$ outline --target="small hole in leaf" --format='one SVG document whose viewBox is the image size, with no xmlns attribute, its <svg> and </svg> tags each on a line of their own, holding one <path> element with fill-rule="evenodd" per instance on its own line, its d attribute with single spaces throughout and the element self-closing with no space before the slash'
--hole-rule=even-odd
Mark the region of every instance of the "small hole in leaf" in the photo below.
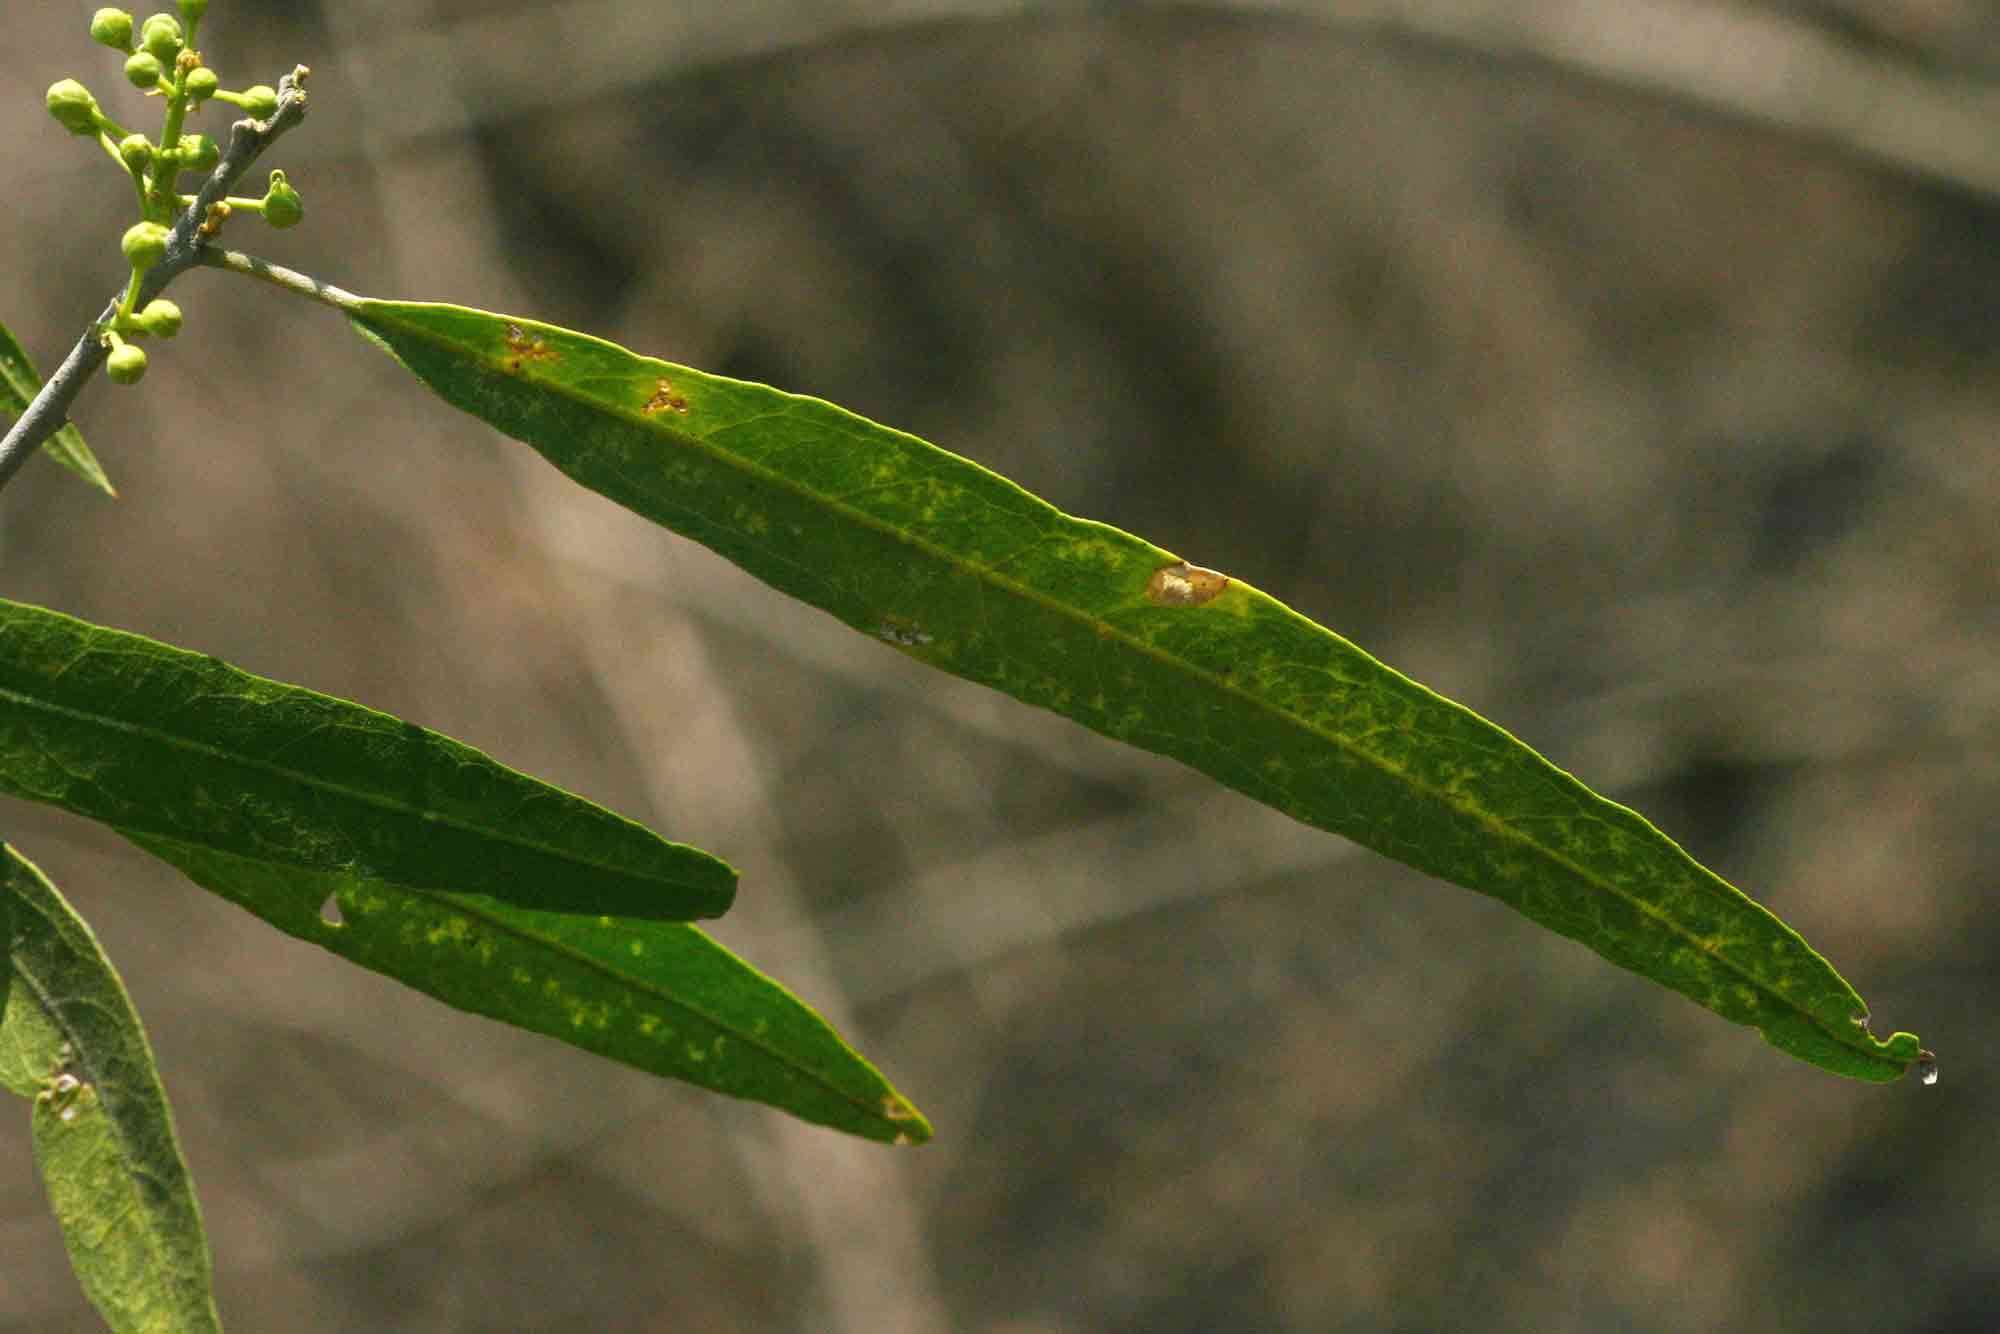
<svg viewBox="0 0 2000 1334">
<path fill-rule="evenodd" d="M 345 925 L 345 918 L 335 894 L 329 893 L 319 909 L 320 920 L 328 926 L 341 927 Z"/>
</svg>

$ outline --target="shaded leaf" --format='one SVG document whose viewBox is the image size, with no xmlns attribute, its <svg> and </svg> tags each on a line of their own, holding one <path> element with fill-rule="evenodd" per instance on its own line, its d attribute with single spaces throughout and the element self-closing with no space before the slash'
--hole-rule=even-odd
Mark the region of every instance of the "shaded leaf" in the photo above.
<svg viewBox="0 0 2000 1334">
<path fill-rule="evenodd" d="M 23 604 L 0 601 L 0 791 L 50 803 L 103 822 L 207 887 L 293 934 L 449 1002 L 635 1065 L 883 1141 L 927 1139 L 930 1129 L 910 1105 L 803 1003 L 680 919 L 722 911 L 733 893 L 734 873 L 724 863 L 497 763 L 466 745 L 355 704 L 247 674 L 216 660 Z"/>
<path fill-rule="evenodd" d="M 1493 724 L 1415 683 L 1255 588 L 1105 525 L 1069 516 L 978 465 L 821 401 L 697 372 L 554 326 L 447 305 L 357 300 L 342 303 L 355 326 L 451 403 L 529 444 L 576 481 L 711 548 L 781 590 L 926 663 L 1058 712 L 1108 736 L 1173 757 L 1287 814 L 1507 903 L 1543 924 L 1763 1035 L 1780 1049 L 1844 1075 L 1883 1082 L 1900 1076 L 1919 1054 L 1914 1035 L 1873 1038 L 1856 992 L 1789 927 L 1700 865 L 1635 812 L 1602 798 Z"/>
<path fill-rule="evenodd" d="M 10 846 L 0 852 L 0 936 L 7 943 L 6 974 L 0 981 L 0 1084 L 33 1101 L 31 1127 L 36 1160 L 82 1288 L 113 1330 L 163 1333 L 220 1329 L 212 1295 L 210 1255 L 189 1175 L 176 1140 L 173 1121 L 142 1026 L 121 981 L 90 930 L 37 868 Z"/>
<path fill-rule="evenodd" d="M 0 422 L 11 422 L 26 409 L 40 389 L 42 381 L 25 351 L 4 325 L 0 325 Z M 66 423 L 41 447 L 49 456 L 83 480 L 115 498 L 116 493 L 100 465 L 73 424 Z"/>
</svg>

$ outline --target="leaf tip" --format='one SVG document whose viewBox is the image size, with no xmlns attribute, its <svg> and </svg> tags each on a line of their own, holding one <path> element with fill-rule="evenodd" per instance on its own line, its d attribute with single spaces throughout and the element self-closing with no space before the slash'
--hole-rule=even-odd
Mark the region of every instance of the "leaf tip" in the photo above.
<svg viewBox="0 0 2000 1334">
<path fill-rule="evenodd" d="M 927 1143 L 933 1137 L 933 1127 L 915 1106 L 899 1094 L 892 1092 L 884 1095 L 882 1102 L 882 1113 L 885 1118 L 899 1127 L 891 1143 L 899 1147 Z"/>
</svg>

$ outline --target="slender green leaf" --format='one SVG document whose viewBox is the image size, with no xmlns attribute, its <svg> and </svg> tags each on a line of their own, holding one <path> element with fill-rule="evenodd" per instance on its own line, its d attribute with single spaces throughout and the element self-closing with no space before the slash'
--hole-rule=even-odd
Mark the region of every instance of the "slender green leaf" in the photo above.
<svg viewBox="0 0 2000 1334">
<path fill-rule="evenodd" d="M 7 945 L 6 971 L 0 978 L 0 1084 L 33 1101 L 31 1127 L 36 1160 L 82 1287 L 113 1330 L 169 1334 L 220 1329 L 212 1294 L 210 1255 L 192 1185 L 177 1143 L 171 1114 L 139 1016 L 92 932 L 38 869 L 9 845 L 0 853 L 0 937 Z"/>
<path fill-rule="evenodd" d="M 1173 757 L 1292 816 L 1494 898 L 1736 1022 L 1755 1026 L 1777 1047 L 1843 1075 L 1885 1082 L 1919 1057 L 1915 1036 L 1872 1037 L 1857 993 L 1789 927 L 1694 861 L 1638 814 L 1600 797 L 1493 724 L 1408 679 L 1263 593 L 1106 525 L 1070 517 L 980 466 L 821 401 L 684 369 L 559 327 L 446 305 L 358 300 L 345 306 L 355 325 L 449 402 L 529 444 L 576 481 L 715 550 L 765 581 L 924 662 L 1058 712 L 1108 736 Z"/>
<path fill-rule="evenodd" d="M 26 352 L 4 325 L 0 325 L 0 423 L 10 422 L 25 410 L 41 387 L 42 382 Z M 116 493 L 103 470 L 74 425 L 66 422 L 42 448 L 50 457 L 88 483 L 115 498 Z"/>
<path fill-rule="evenodd" d="M 93 817 L 273 925 L 446 1001 L 638 1066 L 882 1141 L 928 1139 L 924 1119 L 803 1003 L 680 919 L 722 911 L 733 893 L 734 873 L 719 861 L 501 765 L 465 745 L 358 705 L 250 675 L 207 657 L 0 599 L 0 790 Z"/>
</svg>

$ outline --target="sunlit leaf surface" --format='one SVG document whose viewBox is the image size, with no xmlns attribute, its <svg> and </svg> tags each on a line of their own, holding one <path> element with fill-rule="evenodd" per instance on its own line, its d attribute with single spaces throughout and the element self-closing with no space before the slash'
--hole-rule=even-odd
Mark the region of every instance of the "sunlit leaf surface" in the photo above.
<svg viewBox="0 0 2000 1334">
<path fill-rule="evenodd" d="M 1257 589 L 1103 524 L 1071 517 L 976 464 L 817 400 L 697 372 L 554 326 L 446 305 L 363 300 L 347 308 L 356 326 L 449 402 L 529 444 L 576 481 L 713 549 L 784 592 L 921 661 L 1065 715 L 1108 736 L 1176 758 L 1290 815 L 1486 895 L 1737 1022 L 1754 1026 L 1779 1048 L 1841 1074 L 1881 1082 L 1899 1077 L 1919 1054 L 1915 1036 L 1872 1037 L 1857 993 L 1789 927 L 1697 863 L 1639 815 L 1599 796 L 1498 727 L 1406 678 Z"/>
</svg>

